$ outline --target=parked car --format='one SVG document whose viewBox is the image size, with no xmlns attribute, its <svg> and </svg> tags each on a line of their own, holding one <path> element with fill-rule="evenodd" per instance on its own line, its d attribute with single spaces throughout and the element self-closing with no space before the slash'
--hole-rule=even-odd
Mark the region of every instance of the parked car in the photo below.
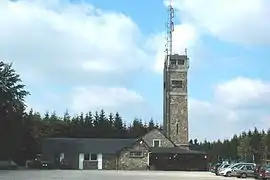
<svg viewBox="0 0 270 180">
<path fill-rule="evenodd" d="M 256 164 L 252 163 L 237 163 L 233 164 L 225 168 L 220 170 L 219 172 L 218 170 L 218 175 L 224 176 L 226 177 L 230 177 L 231 175 L 232 170 L 233 170 L 240 167 L 240 166 L 247 165 L 251 165 L 256 166 Z"/>
<path fill-rule="evenodd" d="M 262 165 L 259 171 L 259 175 L 258 179 L 260 179 L 265 180 L 270 179 L 270 165 L 268 164 L 266 165 Z"/>
<path fill-rule="evenodd" d="M 255 168 L 255 165 L 251 164 L 252 165 L 243 165 L 239 167 L 233 169 L 231 173 L 231 176 L 240 178 L 255 177 L 256 177 L 255 170 L 254 172 Z"/>
<path fill-rule="evenodd" d="M 37 155 L 34 159 L 34 160 L 28 162 L 27 167 L 31 169 L 53 169 L 53 165 L 48 161 L 44 161 L 41 159 L 41 155 Z"/>
<path fill-rule="evenodd" d="M 216 167 L 218 165 L 219 167 L 220 163 L 218 163 L 216 164 L 215 164 L 210 167 L 209 166 L 209 170 L 211 173 L 215 173 Z"/>
<path fill-rule="evenodd" d="M 255 177 L 253 178 L 258 179 L 259 179 L 260 170 L 263 165 L 256 165 L 256 166 L 254 170 Z"/>
<path fill-rule="evenodd" d="M 230 166 L 230 164 L 226 163 L 227 164 L 223 164 L 218 167 L 218 171 L 221 171 L 226 168 Z"/>
<path fill-rule="evenodd" d="M 4 161 L 0 161 L 0 170 L 9 170 L 18 169 L 18 165 L 13 161 L 11 160 L 8 160 Z"/>
<path fill-rule="evenodd" d="M 214 172 L 217 176 L 218 174 L 218 169 L 221 164 L 219 163 L 217 163 L 214 167 Z"/>
</svg>

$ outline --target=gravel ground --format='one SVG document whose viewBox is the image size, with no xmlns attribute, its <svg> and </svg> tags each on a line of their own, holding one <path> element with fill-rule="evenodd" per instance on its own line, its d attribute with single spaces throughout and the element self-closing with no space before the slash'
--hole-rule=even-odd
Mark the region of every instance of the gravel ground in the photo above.
<svg viewBox="0 0 270 180">
<path fill-rule="evenodd" d="M 82 171 L 78 170 L 20 170 L 6 171 L 2 170 L 4 171 L 0 171 L 0 180 L 187 180 L 199 180 L 197 179 L 206 180 L 213 180 L 217 179 L 222 180 L 222 179 L 233 180 L 238 178 L 231 178 L 219 177 L 209 172 L 178 172 L 146 171 L 92 171 L 86 170 Z"/>
</svg>

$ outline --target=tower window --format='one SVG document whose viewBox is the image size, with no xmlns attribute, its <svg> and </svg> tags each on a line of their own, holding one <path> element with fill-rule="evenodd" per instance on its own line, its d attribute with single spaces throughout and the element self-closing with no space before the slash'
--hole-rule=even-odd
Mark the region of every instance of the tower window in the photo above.
<svg viewBox="0 0 270 180">
<path fill-rule="evenodd" d="M 184 65 L 184 61 L 185 60 L 181 59 L 179 60 L 178 61 L 179 66 L 180 65 Z"/>
<path fill-rule="evenodd" d="M 179 126 L 180 125 L 176 124 L 176 133 L 179 134 Z"/>
<path fill-rule="evenodd" d="M 171 59 L 170 62 L 171 65 L 176 65 L 177 63 L 176 59 Z"/>
<path fill-rule="evenodd" d="M 160 147 L 160 140 L 158 139 L 154 139 L 153 142 L 153 147 Z"/>
<path fill-rule="evenodd" d="M 172 80 L 172 88 L 182 88 L 183 86 L 183 81 L 179 80 Z"/>
</svg>

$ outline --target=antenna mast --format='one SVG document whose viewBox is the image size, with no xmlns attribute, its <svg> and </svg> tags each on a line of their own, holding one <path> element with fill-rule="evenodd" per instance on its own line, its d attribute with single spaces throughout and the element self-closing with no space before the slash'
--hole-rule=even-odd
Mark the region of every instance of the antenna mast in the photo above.
<svg viewBox="0 0 270 180">
<path fill-rule="evenodd" d="M 166 49 L 165 51 L 167 56 L 170 55 L 172 55 L 172 34 L 174 30 L 174 21 L 173 23 L 174 15 L 174 9 L 173 9 L 171 0 L 170 1 L 170 3 L 168 9 L 168 13 L 167 28 L 166 26 L 167 31 L 166 44 Z"/>
</svg>

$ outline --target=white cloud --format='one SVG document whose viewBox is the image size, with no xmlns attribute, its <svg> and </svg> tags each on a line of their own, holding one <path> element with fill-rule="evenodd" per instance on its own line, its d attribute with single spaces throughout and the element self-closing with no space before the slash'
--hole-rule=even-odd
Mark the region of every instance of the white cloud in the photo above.
<svg viewBox="0 0 270 180">
<path fill-rule="evenodd" d="M 191 133 L 193 137 L 198 137 L 202 140 L 205 138 L 213 140 L 220 138 L 231 138 L 234 133 L 255 128 L 253 127 L 262 128 L 267 128 L 266 124 L 269 123 L 270 109 L 270 82 L 266 82 L 258 79 L 251 79 L 239 77 L 217 85 L 214 89 L 214 100 L 208 102 L 191 99 L 189 104 L 190 108 L 190 119 Z M 203 132 L 205 134 L 199 134 Z"/>
<path fill-rule="evenodd" d="M 132 106 L 143 102 L 143 97 L 138 94 L 134 91 L 119 87 L 110 87 L 108 88 L 96 86 L 97 87 L 79 87 L 75 89 L 73 94 L 72 97 L 72 109 L 76 112 L 84 111 L 84 112 L 89 110 L 91 109 L 114 108 L 120 108 L 123 106 L 128 106 L 132 107 Z"/>
<path fill-rule="evenodd" d="M 270 23 L 268 19 L 270 10 L 270 1 L 266 0 L 199 0 L 173 0 L 173 4 L 176 9 L 179 10 L 182 22 L 186 23 L 193 23 L 200 31 L 204 31 L 210 33 L 215 36 L 223 40 L 233 42 L 246 44 L 250 45 L 259 44 L 270 44 L 270 36 L 268 32 L 270 31 Z"/>
<path fill-rule="evenodd" d="M 31 81 L 35 80 L 40 81 L 56 80 L 61 81 L 68 80 L 70 83 L 78 81 L 89 80 L 89 76 L 93 74 L 116 73 L 125 73 L 143 67 L 150 68 L 154 54 L 148 53 L 144 46 L 144 37 L 140 32 L 137 26 L 129 17 L 117 12 L 105 11 L 84 3 L 78 4 L 63 3 L 58 0 L 44 1 L 21 1 L 13 2 L 5 0 L 1 2 L 0 9 L 1 13 L 0 22 L 1 27 L 0 32 L 0 59 L 13 61 L 16 68 L 27 80 Z M 34 75 L 39 78 L 29 78 Z"/>
<path fill-rule="evenodd" d="M 6 0 L 0 2 L 0 10 L 1 14 L 0 19 L 0 59 L 6 61 L 12 61 L 16 70 L 21 74 L 22 78 L 28 86 L 31 96 L 27 98 L 27 104 L 40 112 L 57 110 L 56 111 L 62 113 L 67 107 L 75 113 L 82 111 L 94 109 L 101 107 L 111 109 L 118 111 L 129 105 L 134 106 L 143 102 L 143 98 L 133 90 L 126 89 L 124 86 L 119 87 L 114 84 L 121 84 L 121 78 L 125 80 L 135 70 L 141 69 L 142 66 L 150 71 L 154 62 L 155 51 L 148 52 L 149 47 L 145 49 L 145 44 L 147 39 L 140 31 L 135 22 L 129 17 L 119 12 L 105 11 L 83 2 L 76 4 L 68 1 L 52 0 L 19 1 L 13 2 Z"/>
<path fill-rule="evenodd" d="M 232 81 L 226 82 L 217 86 L 215 92 L 216 99 L 223 104 L 233 108 L 261 108 L 267 105 L 270 105 L 270 82 L 265 82 L 261 80 L 257 79 L 251 79 L 240 77 L 238 77 Z"/>
</svg>

